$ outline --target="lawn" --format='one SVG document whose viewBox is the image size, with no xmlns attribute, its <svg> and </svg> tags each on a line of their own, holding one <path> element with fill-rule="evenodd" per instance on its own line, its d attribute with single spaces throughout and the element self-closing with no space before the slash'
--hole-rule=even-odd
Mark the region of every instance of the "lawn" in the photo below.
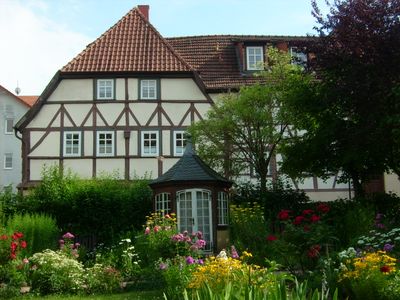
<svg viewBox="0 0 400 300">
<path fill-rule="evenodd" d="M 38 296 L 28 295 L 23 297 L 19 297 L 19 299 L 27 300 L 29 299 L 36 300 L 34 299 L 53 300 L 78 300 L 82 299 L 93 300 L 128 300 L 132 299 L 137 300 L 154 300 L 163 299 L 162 293 L 158 291 L 131 291 L 133 292 L 128 292 L 106 295 L 92 295 L 84 296 L 86 295 L 78 296 L 56 295 L 42 296 Z"/>
</svg>

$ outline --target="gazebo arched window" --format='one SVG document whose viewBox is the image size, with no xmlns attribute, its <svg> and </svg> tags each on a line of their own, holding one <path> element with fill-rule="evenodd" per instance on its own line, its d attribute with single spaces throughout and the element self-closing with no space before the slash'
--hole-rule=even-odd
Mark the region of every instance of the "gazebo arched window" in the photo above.
<svg viewBox="0 0 400 300">
<path fill-rule="evenodd" d="M 228 225 L 228 196 L 226 192 L 218 192 L 218 203 L 217 207 L 218 211 L 218 225 Z"/>
<path fill-rule="evenodd" d="M 169 193 L 160 193 L 155 196 L 155 210 L 163 216 L 170 213 L 171 209 L 171 194 Z"/>
</svg>

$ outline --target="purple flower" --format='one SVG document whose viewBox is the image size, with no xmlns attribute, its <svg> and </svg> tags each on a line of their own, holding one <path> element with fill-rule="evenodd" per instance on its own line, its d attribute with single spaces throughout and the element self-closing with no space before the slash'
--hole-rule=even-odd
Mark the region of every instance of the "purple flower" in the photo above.
<svg viewBox="0 0 400 300">
<path fill-rule="evenodd" d="M 167 269 L 168 265 L 167 267 L 167 264 L 163 263 L 160 263 L 159 268 L 160 270 L 164 270 Z"/>
<path fill-rule="evenodd" d="M 380 229 L 384 229 L 385 227 L 385 225 L 381 223 L 376 223 L 376 227 Z"/>
<path fill-rule="evenodd" d="M 198 259 L 197 262 L 199 265 L 203 265 L 204 263 L 203 259 Z"/>
<path fill-rule="evenodd" d="M 189 256 L 186 258 L 186 263 L 190 265 L 191 264 L 195 263 L 195 259 L 194 261 L 193 257 Z"/>
<path fill-rule="evenodd" d="M 394 246 L 395 245 L 389 244 L 388 243 L 384 245 L 383 250 L 387 252 L 391 252 L 393 250 Z"/>
<path fill-rule="evenodd" d="M 374 219 L 379 220 L 381 220 L 383 218 L 383 214 L 381 213 L 377 213 L 376 218 Z"/>
<path fill-rule="evenodd" d="M 66 233 L 62 236 L 64 240 L 65 239 L 74 239 L 75 236 L 69 232 Z"/>
</svg>

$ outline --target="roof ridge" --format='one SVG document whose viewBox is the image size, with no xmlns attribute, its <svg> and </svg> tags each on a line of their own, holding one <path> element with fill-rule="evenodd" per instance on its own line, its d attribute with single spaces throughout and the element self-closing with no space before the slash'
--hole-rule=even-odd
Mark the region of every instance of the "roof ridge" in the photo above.
<svg viewBox="0 0 400 300">
<path fill-rule="evenodd" d="M 25 101 L 17 95 L 14 94 L 3 86 L 1 84 L 0 86 L 0 90 L 2 90 L 6 92 L 6 94 L 7 94 L 13 97 L 17 100 L 21 102 L 26 105 L 26 106 L 31 107 L 32 105 Z"/>
<path fill-rule="evenodd" d="M 236 38 L 247 37 L 268 38 L 276 38 L 280 37 L 285 38 L 312 38 L 316 36 L 304 35 L 262 35 L 242 34 L 215 34 L 213 35 L 190 35 L 186 36 L 168 37 L 164 38 L 167 39 L 175 39 L 196 38 L 202 38 L 217 37 Z"/>
</svg>

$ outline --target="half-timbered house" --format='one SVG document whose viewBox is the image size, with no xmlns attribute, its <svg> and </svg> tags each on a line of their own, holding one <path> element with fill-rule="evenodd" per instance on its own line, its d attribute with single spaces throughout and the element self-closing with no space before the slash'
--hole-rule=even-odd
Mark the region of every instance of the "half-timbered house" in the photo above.
<svg viewBox="0 0 400 300">
<path fill-rule="evenodd" d="M 305 37 L 224 35 L 190 37 L 164 38 L 148 21 L 149 6 L 139 6 L 130 11 L 120 20 L 59 71 L 54 76 L 34 106 L 16 125 L 22 136 L 23 174 L 21 188 L 27 188 L 40 180 L 42 168 L 46 165 L 55 164 L 65 169 L 70 168 L 82 178 L 96 177 L 104 173 L 116 173 L 122 179 L 132 179 L 145 176 L 156 178 L 170 169 L 184 153 L 185 143 L 184 132 L 190 124 L 205 117 L 207 111 L 221 93 L 238 90 L 241 86 L 255 83 L 257 79 L 253 75 L 266 59 L 265 54 L 266 47 L 270 45 L 289 51 L 302 61 L 308 57 L 299 51 L 310 39 Z M 330 199 L 349 196 L 349 187 L 336 181 L 333 175 L 328 181 L 310 178 L 294 186 L 306 190 L 313 199 Z M 271 171 L 277 171 L 275 159 Z M 257 176 L 249 171 L 248 176 Z"/>
</svg>

